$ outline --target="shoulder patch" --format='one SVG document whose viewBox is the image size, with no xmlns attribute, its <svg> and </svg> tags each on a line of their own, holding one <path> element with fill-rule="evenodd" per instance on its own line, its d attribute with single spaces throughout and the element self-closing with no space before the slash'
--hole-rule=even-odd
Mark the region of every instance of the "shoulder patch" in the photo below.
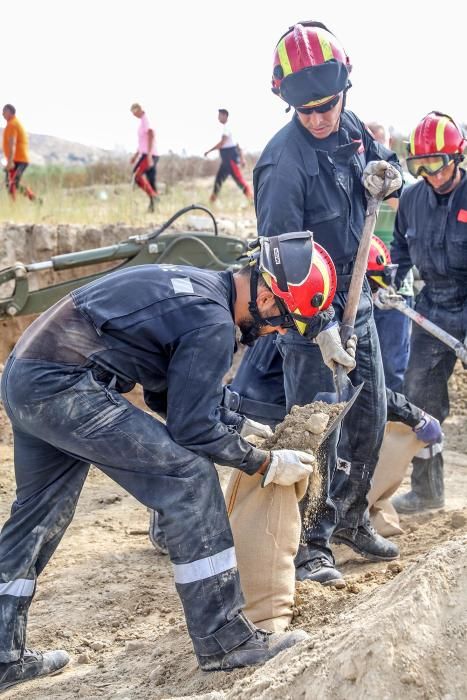
<svg viewBox="0 0 467 700">
<path fill-rule="evenodd" d="M 171 281 L 175 293 L 180 294 L 193 294 L 194 290 L 190 279 L 185 277 L 186 278 L 172 278 Z"/>
</svg>

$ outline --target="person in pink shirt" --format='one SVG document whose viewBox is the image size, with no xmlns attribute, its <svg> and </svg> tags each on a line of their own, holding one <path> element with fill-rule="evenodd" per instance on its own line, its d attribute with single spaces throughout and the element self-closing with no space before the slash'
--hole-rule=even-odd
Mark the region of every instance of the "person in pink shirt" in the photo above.
<svg viewBox="0 0 467 700">
<path fill-rule="evenodd" d="M 148 117 L 139 103 L 133 103 L 130 109 L 133 115 L 140 120 L 138 131 L 138 150 L 132 157 L 130 161 L 134 166 L 133 171 L 135 183 L 147 194 L 150 200 L 148 209 L 149 213 L 154 211 L 154 205 L 158 195 L 156 183 L 157 163 L 159 159 L 157 152 L 154 129 L 152 127 Z"/>
</svg>

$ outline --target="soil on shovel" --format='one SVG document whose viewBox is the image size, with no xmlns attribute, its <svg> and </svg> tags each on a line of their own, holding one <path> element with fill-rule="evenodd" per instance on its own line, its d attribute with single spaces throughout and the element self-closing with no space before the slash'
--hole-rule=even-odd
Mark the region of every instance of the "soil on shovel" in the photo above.
<svg viewBox="0 0 467 700">
<path fill-rule="evenodd" d="M 329 404 L 320 400 L 304 406 L 293 406 L 290 412 L 276 428 L 273 436 L 265 441 L 262 447 L 266 449 L 295 449 L 309 452 L 316 457 L 315 467 L 309 479 L 308 488 L 303 500 L 303 510 L 302 517 L 304 528 L 310 527 L 314 522 L 324 502 L 323 493 L 323 477 L 324 461 L 323 456 L 319 448 L 322 441 L 322 436 L 330 423 L 337 419 L 346 406 L 346 402 Z"/>
</svg>

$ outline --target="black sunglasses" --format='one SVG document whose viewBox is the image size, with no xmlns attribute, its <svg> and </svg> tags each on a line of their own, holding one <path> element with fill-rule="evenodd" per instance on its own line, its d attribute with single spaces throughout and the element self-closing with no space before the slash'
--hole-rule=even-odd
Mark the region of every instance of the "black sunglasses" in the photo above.
<svg viewBox="0 0 467 700">
<path fill-rule="evenodd" d="M 340 98 L 340 93 L 331 100 L 323 104 L 312 107 L 295 107 L 296 111 L 302 114 L 306 114 L 308 115 L 314 113 L 324 114 L 333 109 L 338 103 Z"/>
</svg>

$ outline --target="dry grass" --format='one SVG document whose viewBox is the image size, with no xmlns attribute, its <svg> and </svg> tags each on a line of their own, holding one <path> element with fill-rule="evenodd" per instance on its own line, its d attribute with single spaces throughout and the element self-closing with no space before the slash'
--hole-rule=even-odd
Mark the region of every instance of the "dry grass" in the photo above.
<svg viewBox="0 0 467 700">
<path fill-rule="evenodd" d="M 172 155 L 162 157 L 158 173 L 158 184 L 161 195 L 154 214 L 147 213 L 148 198 L 138 187 L 131 185 L 131 167 L 125 162 L 97 163 L 86 167 L 67 169 L 55 166 L 42 168 L 30 167 L 24 177 L 24 183 L 29 184 L 44 202 L 40 205 L 18 195 L 16 203 L 10 200 L 0 180 L 0 220 L 21 223 L 43 223 L 98 224 L 125 223 L 136 226 L 164 221 L 178 210 L 193 203 L 209 206 L 218 217 L 230 217 L 242 215 L 253 219 L 254 209 L 231 179 L 225 183 L 218 201 L 215 205 L 209 205 L 209 199 L 218 162 L 205 159 L 188 158 Z M 251 158 L 245 171 L 246 180 L 251 184 L 254 159 Z"/>
</svg>

